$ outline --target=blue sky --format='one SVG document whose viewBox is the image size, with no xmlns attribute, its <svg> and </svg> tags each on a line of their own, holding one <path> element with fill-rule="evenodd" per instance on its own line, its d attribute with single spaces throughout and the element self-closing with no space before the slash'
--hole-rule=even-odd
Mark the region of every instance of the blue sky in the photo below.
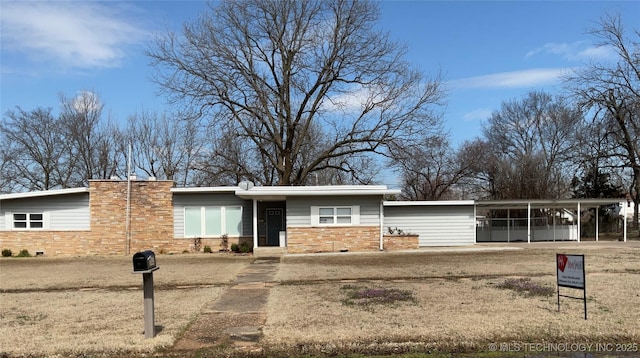
<svg viewBox="0 0 640 358">
<path fill-rule="evenodd" d="M 604 11 L 621 13 L 628 30 L 640 28 L 640 1 L 493 1 L 381 1 L 381 25 L 392 37 L 408 46 L 408 59 L 428 74 L 442 73 L 447 82 L 447 105 L 443 115 L 454 145 L 480 135 L 481 123 L 506 100 L 517 98 L 534 89 L 555 92 L 561 90 L 560 75 L 589 61 L 606 61 L 612 58 L 611 49 L 597 47 L 587 30 L 594 28 Z M 100 2 L 94 1 L 54 2 L 11 1 L 1 0 L 1 82 L 0 109 L 2 114 L 18 106 L 26 110 L 42 107 L 59 108 L 59 92 L 70 98 L 82 90 L 96 91 L 105 104 L 105 112 L 115 120 L 124 121 L 130 115 L 143 110 L 161 111 L 169 108 L 157 93 L 158 88 L 149 80 L 153 71 L 144 53 L 153 34 L 167 29 L 179 29 L 184 22 L 194 18 L 207 7 L 203 1 L 128 1 Z"/>
</svg>

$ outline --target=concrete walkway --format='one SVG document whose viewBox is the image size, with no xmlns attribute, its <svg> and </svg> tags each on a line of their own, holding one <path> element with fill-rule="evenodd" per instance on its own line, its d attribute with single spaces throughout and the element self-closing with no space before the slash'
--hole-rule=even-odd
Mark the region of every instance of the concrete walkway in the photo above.
<svg viewBox="0 0 640 358">
<path fill-rule="evenodd" d="M 266 305 L 270 290 L 274 283 L 274 277 L 277 271 L 280 258 L 268 257 L 261 257 L 245 268 L 239 273 L 232 287 L 228 289 L 203 312 L 176 343 L 173 348 L 174 351 L 191 351 L 199 349 L 215 348 L 222 346 L 229 349 L 229 345 L 238 349 L 250 351 L 261 350 L 257 344 L 262 335 L 262 328 L 266 321 Z"/>
</svg>

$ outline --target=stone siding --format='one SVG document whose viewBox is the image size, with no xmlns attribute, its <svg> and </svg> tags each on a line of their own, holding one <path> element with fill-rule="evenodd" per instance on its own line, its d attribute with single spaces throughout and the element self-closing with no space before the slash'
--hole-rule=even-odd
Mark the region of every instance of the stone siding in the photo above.
<svg viewBox="0 0 640 358">
<path fill-rule="evenodd" d="M 287 227 L 287 253 L 309 253 L 351 251 L 372 251 L 379 250 L 380 234 L 380 227 L 376 226 L 361 226 L 347 227 L 338 226 L 334 227 Z"/>
<path fill-rule="evenodd" d="M 419 235 L 384 235 L 384 248 L 386 251 L 403 250 L 417 249 L 419 246 Z"/>
<path fill-rule="evenodd" d="M 173 181 L 131 181 L 131 216 L 130 227 L 131 239 L 129 248 L 126 238 L 127 181 L 111 180 L 91 180 L 89 186 L 90 230 L 67 231 L 59 230 L 26 231 L 8 230 L 0 230 L 0 247 L 11 249 L 15 254 L 26 248 L 31 254 L 41 251 L 48 255 L 93 255 L 126 254 L 128 249 L 129 254 L 146 249 L 164 250 L 168 252 L 180 252 L 185 249 L 189 249 L 189 243 L 173 240 L 173 225 L 172 194 L 170 190 L 173 185 Z"/>
</svg>

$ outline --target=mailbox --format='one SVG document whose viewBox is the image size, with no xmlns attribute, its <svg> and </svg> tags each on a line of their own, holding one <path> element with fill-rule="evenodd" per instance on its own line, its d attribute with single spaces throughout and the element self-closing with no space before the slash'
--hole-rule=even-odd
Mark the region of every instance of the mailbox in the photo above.
<svg viewBox="0 0 640 358">
<path fill-rule="evenodd" d="M 156 269 L 156 261 L 154 252 L 150 250 L 139 252 L 133 255 L 133 272 L 147 271 Z"/>
</svg>

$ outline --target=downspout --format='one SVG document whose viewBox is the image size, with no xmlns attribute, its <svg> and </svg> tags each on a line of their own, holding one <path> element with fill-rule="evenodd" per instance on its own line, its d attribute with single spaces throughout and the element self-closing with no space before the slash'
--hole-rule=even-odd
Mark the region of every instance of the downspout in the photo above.
<svg viewBox="0 0 640 358">
<path fill-rule="evenodd" d="M 384 251 L 384 245 L 383 241 L 384 237 L 384 206 L 383 204 L 384 200 L 383 198 L 380 202 L 380 222 L 379 243 L 379 247 L 380 251 Z"/>
</svg>

